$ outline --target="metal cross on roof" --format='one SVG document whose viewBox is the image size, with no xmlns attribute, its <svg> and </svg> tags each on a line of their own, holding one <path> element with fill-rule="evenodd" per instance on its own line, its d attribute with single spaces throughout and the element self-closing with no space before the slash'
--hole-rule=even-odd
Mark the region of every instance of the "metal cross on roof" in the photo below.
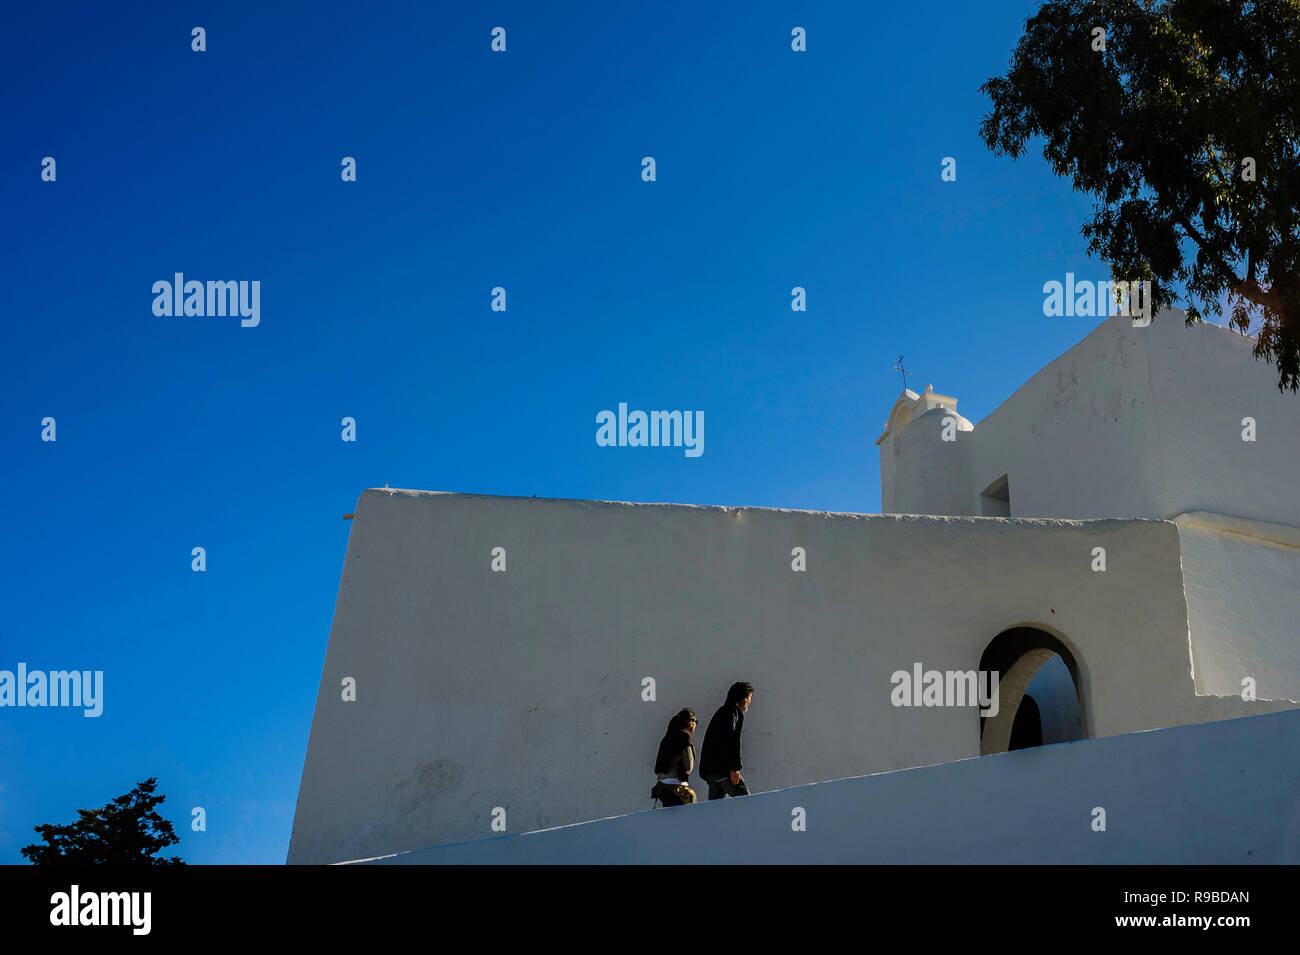
<svg viewBox="0 0 1300 955">
<path fill-rule="evenodd" d="M 903 376 L 903 381 L 904 391 L 907 391 L 907 383 L 906 378 L 907 374 L 906 370 L 903 366 L 903 357 L 905 356 L 899 355 L 898 362 L 894 367 L 895 370 L 899 370 Z"/>
</svg>

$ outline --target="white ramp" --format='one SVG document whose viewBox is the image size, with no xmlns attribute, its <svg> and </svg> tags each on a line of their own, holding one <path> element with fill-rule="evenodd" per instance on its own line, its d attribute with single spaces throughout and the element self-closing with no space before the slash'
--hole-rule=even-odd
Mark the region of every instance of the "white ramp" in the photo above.
<svg viewBox="0 0 1300 955">
<path fill-rule="evenodd" d="M 1000 864 L 1300 864 L 1300 711 L 1293 711 L 1067 743 L 901 771 L 800 786 L 746 797 L 643 812 L 536 832 L 413 851 L 366 861 L 377 864 L 746 864 L 781 863 Z M 796 809 L 802 809 L 807 830 L 795 831 Z M 1098 809 L 1105 812 L 1105 831 L 1093 829 Z"/>
</svg>

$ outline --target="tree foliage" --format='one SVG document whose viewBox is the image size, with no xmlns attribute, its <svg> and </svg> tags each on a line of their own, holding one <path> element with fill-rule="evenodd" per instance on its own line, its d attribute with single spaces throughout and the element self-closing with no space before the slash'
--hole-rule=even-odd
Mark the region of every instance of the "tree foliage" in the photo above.
<svg viewBox="0 0 1300 955">
<path fill-rule="evenodd" d="M 179 841 L 170 822 L 156 813 L 156 806 L 165 801 L 165 795 L 154 795 L 157 778 L 149 778 L 139 784 L 130 792 L 95 810 L 78 810 L 80 818 L 75 822 L 65 825 L 45 824 L 34 828 L 46 841 L 23 847 L 20 851 L 31 863 L 40 865 L 81 864 L 184 865 L 179 857 L 155 858 L 153 854 Z"/>
<path fill-rule="evenodd" d="M 1300 0 L 1051 0 L 1028 20 L 1006 75 L 988 80 L 980 89 L 993 101 L 979 135 L 994 153 L 1020 157 L 1030 137 L 1044 137 L 1043 155 L 1057 175 L 1072 177 L 1074 189 L 1094 195 L 1093 219 L 1082 228 L 1090 252 L 1108 261 L 1115 279 L 1151 281 L 1155 309 L 1174 304 L 1177 285 L 1185 291 L 1188 324 L 1230 309 L 1230 326 L 1256 336 L 1255 355 L 1276 365 L 1280 389 L 1300 389 L 1300 152 L 1297 117 L 1300 106 Z"/>
</svg>

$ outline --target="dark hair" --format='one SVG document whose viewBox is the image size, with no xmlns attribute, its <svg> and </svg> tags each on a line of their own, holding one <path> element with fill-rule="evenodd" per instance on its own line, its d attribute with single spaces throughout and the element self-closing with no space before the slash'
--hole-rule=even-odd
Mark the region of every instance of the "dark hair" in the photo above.
<svg viewBox="0 0 1300 955">
<path fill-rule="evenodd" d="M 681 731 L 689 733 L 689 724 L 696 719 L 694 711 L 688 707 L 680 710 L 670 719 L 667 729 L 668 734 L 677 731 Z"/>
<path fill-rule="evenodd" d="M 656 774 L 668 772 L 668 768 L 682 751 L 691 744 L 689 723 L 695 719 L 694 711 L 689 708 L 683 708 L 671 718 L 665 735 L 661 741 L 657 752 L 654 770 Z"/>
<path fill-rule="evenodd" d="M 728 691 L 726 700 L 727 704 L 737 704 L 749 696 L 754 692 L 754 688 L 751 683 L 744 681 L 740 681 L 732 684 Z"/>
</svg>

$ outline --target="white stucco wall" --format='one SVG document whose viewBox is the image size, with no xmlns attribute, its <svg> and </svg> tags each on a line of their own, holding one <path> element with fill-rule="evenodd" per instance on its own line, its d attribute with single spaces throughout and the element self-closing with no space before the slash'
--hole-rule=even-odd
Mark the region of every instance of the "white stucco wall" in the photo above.
<svg viewBox="0 0 1300 955">
<path fill-rule="evenodd" d="M 557 829 L 406 853 L 372 864 L 679 864 L 683 863 L 730 864 L 1300 864 L 1300 712 L 1291 712 L 1048 746 L 905 771 L 803 786 L 754 796 L 644 812 Z M 805 810 L 806 830 L 798 833 L 791 826 L 795 806 Z M 1095 807 L 1105 809 L 1105 832 L 1092 829 Z"/>
<path fill-rule="evenodd" d="M 957 443 L 935 449 L 917 421 L 901 431 L 901 447 L 908 452 L 895 468 L 895 511 L 937 514 L 979 514 L 979 493 L 1005 473 L 1010 487 L 1010 514 L 1016 517 L 1102 518 L 1109 517 L 1177 518 L 1190 512 L 1209 514 L 1223 526 L 1236 522 L 1280 525 L 1271 536 L 1300 540 L 1300 496 L 1293 490 L 1300 465 L 1300 395 L 1278 392 L 1275 369 L 1251 356 L 1253 340 L 1212 324 L 1187 327 L 1181 310 L 1168 310 L 1142 329 L 1120 316 L 1100 323 L 1070 350 L 1037 373 Z M 1287 547 L 1180 522 L 1192 647 L 1197 664 L 1196 689 L 1203 694 L 1240 694 L 1242 676 L 1253 675 L 1262 698 L 1300 699 L 1300 640 L 1293 624 L 1300 616 L 1300 543 Z M 1255 441 L 1242 441 L 1245 418 L 1254 420 Z"/>
<path fill-rule="evenodd" d="M 1147 354 L 1154 393 L 1161 464 L 1162 511 L 1156 516 L 1167 517 L 1186 512 L 1205 511 L 1300 528 L 1300 494 L 1296 493 L 1296 476 L 1300 461 L 1300 394 L 1278 391 L 1276 369 L 1251 355 L 1254 340 L 1212 324 L 1184 328 L 1182 312 L 1170 312 L 1142 331 L 1147 331 Z M 1242 441 L 1244 417 L 1255 419 L 1255 441 Z"/>
<path fill-rule="evenodd" d="M 989 415 L 977 423 L 972 434 L 972 490 L 975 495 L 1003 474 L 1009 475 L 1011 516 L 1079 518 L 1116 517 L 1166 518 L 1154 399 L 1147 369 L 1146 351 L 1153 326 L 1135 330 L 1128 319 L 1113 319 L 1099 325 L 1078 344 L 1038 372 Z M 1168 316 L 1159 317 L 1163 328 L 1169 324 Z"/>
<path fill-rule="evenodd" d="M 1195 683 L 1199 694 L 1241 695 L 1244 677 L 1254 678 L 1256 694 L 1262 699 L 1300 699 L 1300 541 L 1300 530 L 1279 525 L 1223 519 L 1214 514 L 1190 514 L 1177 517 L 1191 624 Z"/>
<path fill-rule="evenodd" d="M 970 445 L 974 431 L 958 429 L 956 415 L 942 409 L 934 409 L 911 421 L 898 436 L 898 451 L 894 464 L 894 513 L 972 515 L 977 513 L 972 486 Z M 952 440 L 944 440 L 945 432 Z"/>
<path fill-rule="evenodd" d="M 525 499 L 370 489 L 358 501 L 312 725 L 288 861 L 337 861 L 488 836 L 493 807 L 505 807 L 510 833 L 625 813 L 647 805 L 654 751 L 671 713 L 689 704 L 707 721 L 731 682 L 746 678 L 758 687 L 745 727 L 745 773 L 754 791 L 959 759 L 979 753 L 978 717 L 973 709 L 892 707 L 890 675 L 919 661 L 927 669 L 973 670 L 993 636 L 1019 624 L 1039 627 L 1064 639 L 1080 663 L 1088 731 L 1098 736 L 1258 712 L 1273 705 L 1194 696 L 1177 528 L 1170 522 L 1079 522 L 885 516 Z M 806 548 L 808 572 L 791 572 L 791 548 Z M 1095 546 L 1107 548 L 1108 572 L 1089 570 Z M 507 572 L 492 573 L 490 551 L 506 548 Z M 657 702 L 641 701 L 642 678 L 657 679 Z M 341 701 L 340 682 L 356 680 L 356 702 Z"/>
</svg>

